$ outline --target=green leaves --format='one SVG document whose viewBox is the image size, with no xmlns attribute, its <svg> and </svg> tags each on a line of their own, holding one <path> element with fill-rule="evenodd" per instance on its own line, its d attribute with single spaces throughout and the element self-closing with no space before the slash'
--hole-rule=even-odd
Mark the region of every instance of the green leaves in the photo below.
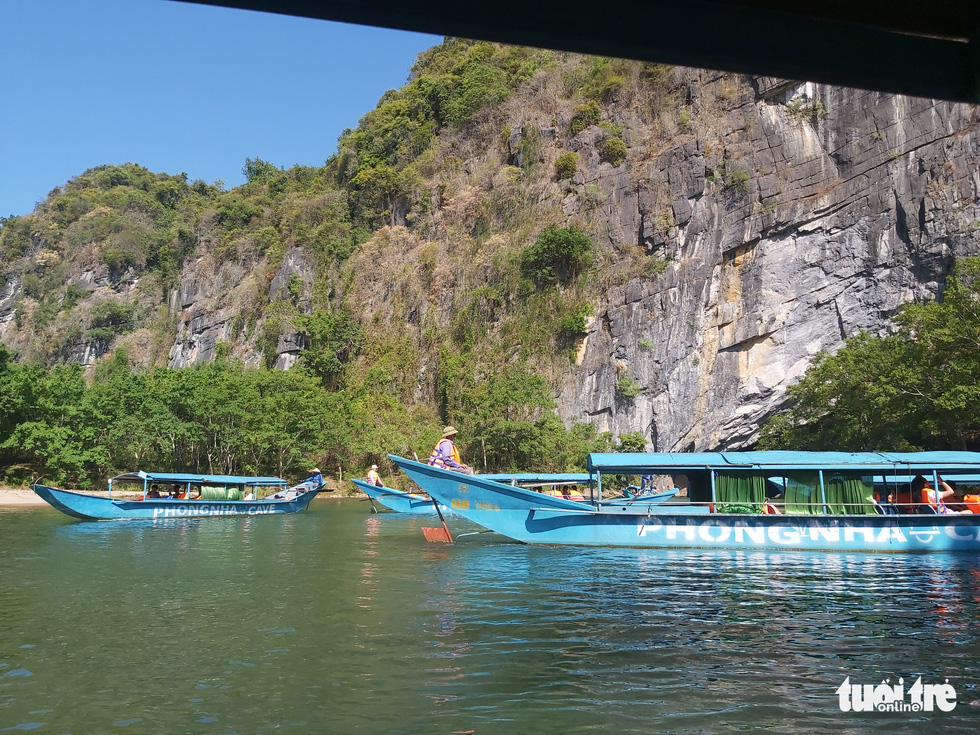
<svg viewBox="0 0 980 735">
<path fill-rule="evenodd" d="M 355 321 L 348 311 L 334 312 L 317 311 L 301 320 L 303 329 L 307 336 L 308 345 L 302 352 L 302 364 L 307 373 L 319 379 L 326 388 L 336 390 L 342 387 L 346 366 L 359 352 L 363 344 L 363 335 L 359 323 Z"/>
<path fill-rule="evenodd" d="M 557 157 L 555 164 L 555 172 L 556 178 L 560 180 L 572 178 L 577 170 L 579 158 L 577 153 L 570 151 L 566 151 Z"/>
<path fill-rule="evenodd" d="M 535 242 L 524 251 L 521 263 L 521 268 L 523 275 L 539 286 L 545 287 L 568 282 L 593 263 L 593 243 L 585 234 L 574 228 L 565 228 L 549 227 L 542 232 Z"/>
</svg>

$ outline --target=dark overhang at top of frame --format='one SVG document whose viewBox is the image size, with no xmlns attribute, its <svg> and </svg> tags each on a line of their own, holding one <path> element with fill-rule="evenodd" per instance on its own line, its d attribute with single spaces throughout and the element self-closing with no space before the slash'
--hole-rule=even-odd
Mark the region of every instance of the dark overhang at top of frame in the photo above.
<svg viewBox="0 0 980 735">
<path fill-rule="evenodd" d="M 190 2 L 521 45 L 816 82 L 954 101 L 979 102 L 977 36 L 980 0 L 941 0 L 927 3 L 920 0 L 811 0 L 807 3 L 782 0 L 484 0 L 180 0 Z"/>
</svg>

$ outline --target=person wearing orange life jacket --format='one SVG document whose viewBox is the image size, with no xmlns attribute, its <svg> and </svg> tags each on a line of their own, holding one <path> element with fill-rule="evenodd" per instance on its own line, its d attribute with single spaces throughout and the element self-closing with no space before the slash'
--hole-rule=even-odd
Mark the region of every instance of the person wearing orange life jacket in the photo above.
<svg viewBox="0 0 980 735">
<path fill-rule="evenodd" d="M 453 426 L 446 426 L 442 438 L 437 442 L 428 459 L 428 464 L 445 469 L 461 472 L 472 475 L 474 470 L 463 463 L 454 443 L 454 439 L 458 432 Z"/>
<path fill-rule="evenodd" d="M 377 486 L 383 486 L 383 483 L 378 472 L 378 466 L 375 464 L 371 466 L 371 467 L 367 474 L 366 479 L 368 483 Z"/>
<path fill-rule="evenodd" d="M 937 514 L 948 514 L 972 512 L 968 510 L 953 510 L 945 505 L 946 499 L 955 500 L 955 491 L 941 478 L 937 478 L 940 489 L 937 491 L 923 476 L 919 475 L 912 480 L 912 494 L 913 500 L 917 500 L 921 492 L 921 503 L 932 507 Z"/>
</svg>

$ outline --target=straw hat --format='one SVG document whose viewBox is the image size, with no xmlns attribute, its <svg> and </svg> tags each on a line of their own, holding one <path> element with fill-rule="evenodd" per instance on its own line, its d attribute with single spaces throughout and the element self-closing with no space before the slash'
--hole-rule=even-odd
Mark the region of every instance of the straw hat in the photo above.
<svg viewBox="0 0 980 735">
<path fill-rule="evenodd" d="M 316 473 L 320 473 L 321 471 L 318 467 L 314 467 L 311 471 L 311 472 Z"/>
<path fill-rule="evenodd" d="M 447 438 L 453 436 L 455 436 L 458 432 L 456 428 L 452 426 L 447 426 L 444 430 L 442 437 Z"/>
</svg>

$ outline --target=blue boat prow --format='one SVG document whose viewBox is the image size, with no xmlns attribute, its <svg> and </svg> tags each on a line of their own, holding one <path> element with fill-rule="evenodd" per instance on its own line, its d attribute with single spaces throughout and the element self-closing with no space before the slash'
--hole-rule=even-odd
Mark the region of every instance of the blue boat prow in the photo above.
<svg viewBox="0 0 980 735">
<path fill-rule="evenodd" d="M 386 508 L 399 513 L 436 515 L 436 508 L 432 499 L 421 494 L 409 493 L 393 488 L 382 486 L 377 486 L 360 479 L 352 479 L 353 483 L 371 499 Z M 443 505 L 440 510 L 447 512 L 447 508 Z"/>
</svg>

